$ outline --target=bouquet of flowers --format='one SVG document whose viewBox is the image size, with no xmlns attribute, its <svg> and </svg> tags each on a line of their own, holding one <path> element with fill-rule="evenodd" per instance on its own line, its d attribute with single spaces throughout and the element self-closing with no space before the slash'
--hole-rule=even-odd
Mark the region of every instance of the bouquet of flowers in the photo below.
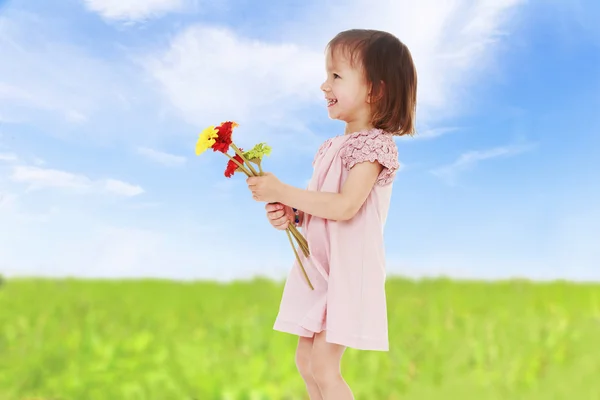
<svg viewBox="0 0 600 400">
<path fill-rule="evenodd" d="M 196 155 L 200 155 L 210 148 L 215 152 L 220 152 L 229 158 L 224 174 L 226 178 L 230 178 L 237 172 L 243 172 L 247 177 L 256 176 L 262 176 L 264 172 L 262 168 L 262 157 L 270 155 L 271 149 L 266 143 L 260 143 L 256 145 L 250 150 L 245 152 L 234 144 L 232 139 L 233 129 L 239 126 L 236 122 L 230 121 L 226 121 L 217 126 L 209 126 L 200 133 L 195 149 Z M 307 241 L 299 231 L 295 225 L 291 224 L 286 230 L 286 232 L 290 243 L 299 264 L 310 288 L 314 290 L 294 245 L 293 239 L 295 239 L 305 256 L 309 256 L 309 250 Z M 230 148 L 234 151 L 234 155 L 227 154 Z M 257 172 L 254 166 L 258 168 Z"/>
</svg>

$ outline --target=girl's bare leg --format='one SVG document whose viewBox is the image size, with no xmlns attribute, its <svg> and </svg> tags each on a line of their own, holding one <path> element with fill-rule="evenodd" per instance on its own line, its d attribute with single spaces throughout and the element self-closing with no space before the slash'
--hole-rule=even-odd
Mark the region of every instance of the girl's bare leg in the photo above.
<svg viewBox="0 0 600 400">
<path fill-rule="evenodd" d="M 341 372 L 341 360 L 346 346 L 325 342 L 325 331 L 322 332 L 315 334 L 312 347 L 311 363 L 312 375 L 320 390 L 323 400 L 354 400 L 353 393 L 343 378 Z"/>
<path fill-rule="evenodd" d="M 299 337 L 295 360 L 297 368 L 305 383 L 310 399 L 311 400 L 323 400 L 323 399 L 316 381 L 313 376 L 311 362 L 313 355 L 313 338 Z"/>
</svg>

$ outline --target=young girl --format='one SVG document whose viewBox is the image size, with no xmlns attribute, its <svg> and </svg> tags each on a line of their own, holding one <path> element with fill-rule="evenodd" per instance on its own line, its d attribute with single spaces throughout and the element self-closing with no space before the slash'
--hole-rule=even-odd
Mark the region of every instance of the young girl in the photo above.
<svg viewBox="0 0 600 400">
<path fill-rule="evenodd" d="M 265 202 L 268 218 L 275 228 L 284 229 L 297 220 L 309 244 L 311 254 L 307 259 L 298 251 L 314 289 L 310 288 L 296 261 L 287 279 L 274 329 L 299 336 L 295 360 L 311 399 L 338 400 L 353 399 L 353 394 L 341 375 L 340 363 L 345 348 L 388 351 L 388 333 L 385 288 L 385 261 L 383 232 L 391 197 L 393 181 L 399 165 L 397 149 L 393 136 L 414 133 L 417 77 L 411 54 L 405 45 L 389 33 L 371 30 L 352 30 L 339 33 L 326 47 L 327 80 L 321 85 L 330 118 L 345 121 L 345 133 L 327 139 L 320 147 L 313 161 L 314 173 L 306 191 L 283 183 L 270 173 L 246 179 L 254 200 Z"/>
</svg>

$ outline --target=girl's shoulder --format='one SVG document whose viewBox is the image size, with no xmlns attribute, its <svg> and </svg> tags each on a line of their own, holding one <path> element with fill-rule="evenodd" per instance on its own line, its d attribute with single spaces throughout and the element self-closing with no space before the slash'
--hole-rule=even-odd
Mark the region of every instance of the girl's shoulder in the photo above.
<svg viewBox="0 0 600 400">
<path fill-rule="evenodd" d="M 322 155 L 330 148 L 335 141 L 340 145 L 336 146 L 347 151 L 351 148 L 364 148 L 373 150 L 377 148 L 384 148 L 390 151 L 395 151 L 397 154 L 397 147 L 392 135 L 385 132 L 379 129 L 372 129 L 368 130 L 363 130 L 347 134 L 342 134 L 328 138 L 320 145 L 315 155 L 315 159 Z"/>
<path fill-rule="evenodd" d="M 384 167 L 377 181 L 378 185 L 385 185 L 392 182 L 398 169 L 400 168 L 398 150 L 394 137 L 390 134 L 378 129 L 372 129 L 349 134 L 348 137 L 340 147 L 340 156 L 344 166 L 348 171 L 355 165 L 362 162 L 378 162 Z"/>
<path fill-rule="evenodd" d="M 319 147 L 317 151 L 314 156 L 312 164 L 314 166 L 318 159 L 322 157 L 331 147 L 333 142 L 342 136 L 339 135 L 337 136 L 330 137 L 323 142 Z"/>
</svg>

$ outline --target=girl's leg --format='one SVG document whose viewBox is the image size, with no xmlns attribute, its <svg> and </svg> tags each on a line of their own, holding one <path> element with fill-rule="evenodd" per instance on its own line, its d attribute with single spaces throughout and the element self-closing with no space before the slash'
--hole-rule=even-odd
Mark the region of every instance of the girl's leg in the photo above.
<svg viewBox="0 0 600 400">
<path fill-rule="evenodd" d="M 313 376 L 311 364 L 311 359 L 313 351 L 313 338 L 309 338 L 300 336 L 299 339 L 295 359 L 296 365 L 300 374 L 305 382 L 306 387 L 310 398 L 310 400 L 323 400 L 318 386 Z"/>
<path fill-rule="evenodd" d="M 345 346 L 329 343 L 325 341 L 325 330 L 315 335 L 311 359 L 312 372 L 315 380 L 316 381 L 324 400 L 354 400 L 353 393 L 343 378 L 341 372 L 341 359 L 345 350 Z"/>
</svg>

